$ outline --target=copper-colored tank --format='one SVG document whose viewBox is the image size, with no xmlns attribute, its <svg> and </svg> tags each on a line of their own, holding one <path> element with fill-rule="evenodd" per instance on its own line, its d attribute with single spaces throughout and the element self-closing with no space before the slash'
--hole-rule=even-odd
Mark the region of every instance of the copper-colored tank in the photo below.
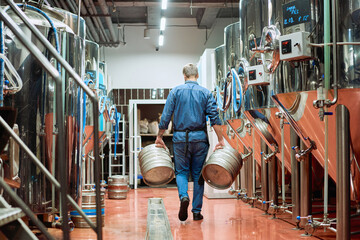
<svg viewBox="0 0 360 240">
<path fill-rule="evenodd" d="M 280 101 L 290 112 L 296 121 L 303 135 L 309 137 L 316 145 L 316 149 L 312 151 L 312 153 L 323 167 L 324 166 L 325 160 L 325 125 L 324 121 L 320 121 L 318 114 L 320 110 L 313 108 L 313 101 L 317 99 L 317 91 L 308 91 L 306 92 L 298 92 L 279 94 L 277 96 Z M 360 99 L 360 89 L 339 89 L 339 99 L 337 104 L 328 110 L 329 111 L 335 114 L 334 109 L 338 103 L 344 105 L 349 109 L 350 115 L 350 131 L 351 147 L 356 159 L 352 163 L 352 173 L 354 181 L 354 187 L 353 189 L 357 196 L 357 200 L 359 201 L 360 177 L 360 172 L 358 167 L 360 164 L 360 132 L 358 128 L 360 119 L 359 109 L 360 105 L 356 99 Z M 328 139 L 329 175 L 336 183 L 336 119 L 334 115 L 328 117 Z M 333 92 L 328 95 L 332 98 Z M 352 198 L 353 200 L 355 196 L 353 193 Z"/>
</svg>

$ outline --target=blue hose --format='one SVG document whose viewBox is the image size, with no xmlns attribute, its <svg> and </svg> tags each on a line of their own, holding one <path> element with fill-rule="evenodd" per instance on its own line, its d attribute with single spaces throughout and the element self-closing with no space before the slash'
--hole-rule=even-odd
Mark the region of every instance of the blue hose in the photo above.
<svg viewBox="0 0 360 240">
<path fill-rule="evenodd" d="M 238 113 L 240 111 L 242 102 L 242 86 L 238 75 L 234 68 L 231 69 L 232 76 L 233 94 L 233 108 L 235 113 Z M 238 102 L 236 96 L 236 85 L 240 86 L 239 87 L 239 95 L 240 99 Z M 238 104 L 239 101 L 239 106 Z"/>
<path fill-rule="evenodd" d="M 115 108 L 114 121 L 115 119 L 115 136 L 114 153 L 114 157 L 116 158 L 117 149 L 117 145 L 119 140 L 119 124 L 121 117 L 121 113 L 119 113 L 117 112 L 117 108 Z"/>
<path fill-rule="evenodd" d="M 55 47 L 58 53 L 60 53 L 60 51 L 58 35 L 56 28 L 53 22 L 49 16 L 46 13 L 39 9 L 33 6 L 29 5 L 25 5 L 26 7 L 27 8 L 37 12 L 41 14 L 49 23 L 54 34 L 55 38 Z M 57 69 L 60 75 L 61 72 L 61 69 L 60 64 L 61 63 L 57 62 Z M 22 4 L 18 4 L 19 7 L 21 7 L 24 5 Z"/>
</svg>

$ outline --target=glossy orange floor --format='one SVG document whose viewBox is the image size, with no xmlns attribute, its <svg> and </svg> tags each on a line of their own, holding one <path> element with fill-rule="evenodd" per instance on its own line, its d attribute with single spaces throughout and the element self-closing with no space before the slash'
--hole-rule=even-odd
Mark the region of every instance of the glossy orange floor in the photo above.
<svg viewBox="0 0 360 240">
<path fill-rule="evenodd" d="M 287 214 L 281 215 L 279 219 L 271 220 L 269 216 L 263 215 L 263 211 L 251 207 L 240 200 L 230 199 L 208 199 L 204 197 L 204 204 L 202 213 L 205 219 L 201 221 L 193 221 L 191 213 L 191 204 L 189 207 L 189 218 L 185 223 L 181 223 L 177 217 L 179 202 L 176 189 L 144 188 L 130 191 L 126 200 L 106 200 L 105 217 L 105 226 L 103 230 L 104 239 L 145 239 L 146 228 L 147 224 L 147 210 L 148 198 L 157 197 L 163 198 L 170 224 L 173 236 L 175 240 L 199 240 L 204 239 L 208 240 L 235 239 L 267 240 L 314 239 L 336 239 L 335 234 L 328 232 L 325 233 L 320 230 L 316 232 L 316 237 L 301 237 L 302 231 L 292 230 L 291 217 Z M 91 229 L 82 229 L 77 228 L 71 234 L 71 239 L 96 239 L 96 236 Z M 55 229 L 48 230 L 58 239 L 61 239 L 62 231 Z"/>
</svg>

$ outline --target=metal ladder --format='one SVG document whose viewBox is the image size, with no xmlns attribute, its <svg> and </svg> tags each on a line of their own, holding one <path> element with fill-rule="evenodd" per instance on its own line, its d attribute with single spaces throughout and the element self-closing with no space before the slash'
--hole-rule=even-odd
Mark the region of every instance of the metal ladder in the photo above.
<svg viewBox="0 0 360 240">
<path fill-rule="evenodd" d="M 16 207 L 16 208 L 10 206 L 2 196 L 0 196 L 0 231 L 7 237 L 11 239 L 38 239 L 34 234 L 28 227 L 21 218 L 25 216 L 25 214 L 21 209 Z"/>
<path fill-rule="evenodd" d="M 111 133 L 109 141 L 109 177 L 113 175 L 113 168 L 116 167 L 121 167 L 121 175 L 125 175 L 126 168 L 125 149 L 126 126 L 125 121 L 125 115 L 122 115 L 120 120 L 118 124 L 119 124 L 119 130 L 120 128 L 119 135 L 119 141 L 117 144 L 115 143 L 115 139 L 114 126 L 111 127 Z M 112 152 L 112 149 L 115 144 L 120 147 L 121 148 L 121 152 L 116 152 L 116 156 L 115 158 L 115 153 Z M 114 163 L 119 157 L 119 155 L 121 160 L 120 163 Z M 118 147 L 117 146 L 117 151 L 118 151 Z M 121 135 L 121 140 L 120 138 Z"/>
</svg>

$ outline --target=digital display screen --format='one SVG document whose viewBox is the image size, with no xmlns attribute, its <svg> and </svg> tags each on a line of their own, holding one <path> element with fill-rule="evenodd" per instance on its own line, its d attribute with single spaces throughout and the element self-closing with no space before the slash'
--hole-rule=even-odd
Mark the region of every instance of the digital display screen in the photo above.
<svg viewBox="0 0 360 240">
<path fill-rule="evenodd" d="M 282 54 L 284 54 L 291 53 L 292 51 L 291 40 L 289 39 L 290 40 L 285 40 L 281 42 L 281 48 Z"/>
<path fill-rule="evenodd" d="M 283 25 L 285 28 L 291 26 L 311 21 L 310 20 L 310 1 L 308 0 L 296 0 L 294 1 L 283 5 Z"/>
<path fill-rule="evenodd" d="M 251 81 L 252 80 L 256 80 L 256 70 L 250 70 L 249 73 L 249 80 Z"/>
</svg>

